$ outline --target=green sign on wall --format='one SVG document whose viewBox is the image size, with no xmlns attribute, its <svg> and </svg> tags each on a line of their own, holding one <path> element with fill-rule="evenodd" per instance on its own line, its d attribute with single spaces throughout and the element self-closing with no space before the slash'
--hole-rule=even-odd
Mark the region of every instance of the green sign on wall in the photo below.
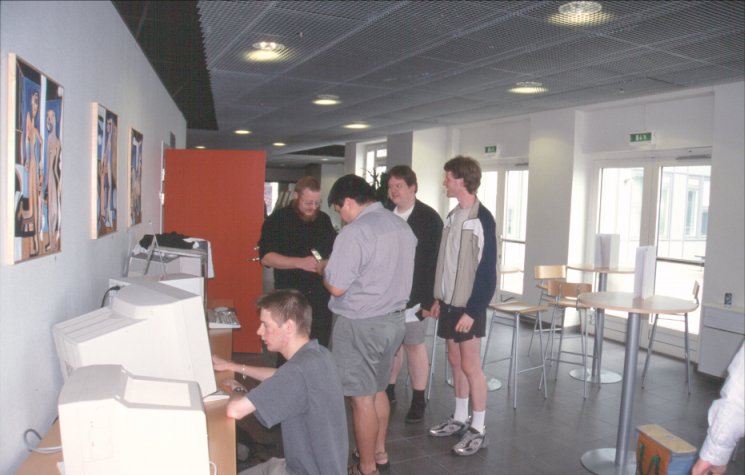
<svg viewBox="0 0 745 475">
<path fill-rule="evenodd" d="M 653 140 L 653 132 L 640 132 L 638 133 L 634 133 L 630 134 L 629 139 L 629 143 L 651 143 Z"/>
</svg>

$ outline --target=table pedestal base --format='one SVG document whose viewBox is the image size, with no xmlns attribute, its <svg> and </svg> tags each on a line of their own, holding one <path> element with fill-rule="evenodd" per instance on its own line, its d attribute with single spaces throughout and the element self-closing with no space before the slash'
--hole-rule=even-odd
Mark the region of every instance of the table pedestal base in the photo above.
<svg viewBox="0 0 745 475">
<path fill-rule="evenodd" d="M 616 448 L 602 448 L 588 451 L 581 456 L 581 462 L 584 468 L 597 475 L 634 475 L 636 472 L 636 462 L 634 453 L 627 454 L 627 459 L 625 464 L 621 465 L 615 465 Z"/>
<path fill-rule="evenodd" d="M 583 381 L 587 378 L 587 381 L 591 383 L 597 383 L 606 384 L 619 382 L 623 379 L 620 374 L 606 370 L 600 370 L 600 381 L 597 377 L 592 377 L 589 369 L 585 372 L 584 368 L 578 368 L 570 371 L 570 376 L 575 379 Z"/>
</svg>

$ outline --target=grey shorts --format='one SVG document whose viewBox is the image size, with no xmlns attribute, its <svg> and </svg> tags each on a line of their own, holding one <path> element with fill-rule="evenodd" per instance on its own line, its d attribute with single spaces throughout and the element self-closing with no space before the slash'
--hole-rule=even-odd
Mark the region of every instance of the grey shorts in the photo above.
<svg viewBox="0 0 745 475">
<path fill-rule="evenodd" d="M 405 331 L 403 311 L 365 319 L 350 319 L 340 315 L 335 315 L 336 319 L 332 337 L 332 352 L 339 371 L 345 396 L 369 396 L 384 390 L 388 384 L 393 358 L 403 339 Z"/>
<path fill-rule="evenodd" d="M 405 322 L 405 335 L 403 343 L 409 345 L 423 344 L 424 342 L 430 318 L 424 318 L 423 320 L 414 322 Z"/>
</svg>

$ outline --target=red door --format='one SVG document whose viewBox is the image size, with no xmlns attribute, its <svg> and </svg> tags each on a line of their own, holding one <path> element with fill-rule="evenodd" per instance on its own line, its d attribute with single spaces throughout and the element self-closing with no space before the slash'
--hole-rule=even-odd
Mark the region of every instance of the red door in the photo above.
<svg viewBox="0 0 745 475">
<path fill-rule="evenodd" d="M 261 342 L 256 333 L 259 321 L 254 303 L 262 292 L 262 277 L 261 264 L 250 260 L 257 256 L 256 246 L 260 236 L 264 210 L 263 201 L 265 170 L 265 151 L 170 149 L 165 154 L 164 207 L 164 232 L 173 232 L 210 240 L 215 277 L 208 280 L 208 300 L 229 299 L 233 301 L 242 329 L 233 331 L 233 350 L 237 352 L 261 352 Z"/>
</svg>

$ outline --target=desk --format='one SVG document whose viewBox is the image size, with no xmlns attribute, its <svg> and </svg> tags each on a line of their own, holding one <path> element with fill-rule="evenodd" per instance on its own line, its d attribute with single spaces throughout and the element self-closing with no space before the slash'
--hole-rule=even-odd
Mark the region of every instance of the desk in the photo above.
<svg viewBox="0 0 745 475">
<path fill-rule="evenodd" d="M 236 453 L 235 420 L 227 417 L 226 412 L 227 399 L 205 402 L 208 438 L 209 458 L 218 466 L 218 474 L 235 474 L 237 469 L 236 464 Z M 59 475 L 56 464 L 63 459 L 62 452 L 51 454 L 41 454 L 32 452 L 16 473 L 16 475 Z M 232 352 L 232 330 L 209 330 L 210 344 L 215 354 L 230 359 Z M 59 421 L 56 421 L 38 445 L 38 447 L 52 447 L 61 445 Z M 231 372 L 216 373 L 216 380 L 219 386 L 224 379 L 234 378 Z"/>
<path fill-rule="evenodd" d="M 604 326 L 604 314 L 605 310 L 602 308 L 596 308 L 596 318 L 592 364 L 592 368 L 589 375 L 585 373 L 584 368 L 578 368 L 570 371 L 570 376 L 575 379 L 582 380 L 589 377 L 588 382 L 605 384 L 610 383 L 615 383 L 621 381 L 621 375 L 612 371 L 602 370 L 602 357 Z M 568 265 L 566 268 L 586 272 L 593 272 L 598 274 L 598 283 L 597 292 L 603 292 L 607 290 L 607 280 L 608 274 L 634 274 L 634 268 L 628 267 L 616 267 L 612 268 L 604 267 L 600 267 L 593 265 L 578 264 L 574 265 Z"/>
<path fill-rule="evenodd" d="M 619 310 L 628 312 L 622 393 L 616 447 L 596 449 L 585 452 L 581 458 L 582 465 L 591 472 L 597 474 L 635 474 L 636 464 L 633 451 L 628 454 L 628 446 L 632 417 L 639 347 L 639 335 L 640 319 L 642 314 L 663 313 L 685 313 L 693 310 L 698 306 L 697 302 L 670 297 L 654 295 L 646 299 L 634 298 L 631 292 L 593 292 L 580 294 L 578 298 L 580 303 L 599 309 Z"/>
</svg>

